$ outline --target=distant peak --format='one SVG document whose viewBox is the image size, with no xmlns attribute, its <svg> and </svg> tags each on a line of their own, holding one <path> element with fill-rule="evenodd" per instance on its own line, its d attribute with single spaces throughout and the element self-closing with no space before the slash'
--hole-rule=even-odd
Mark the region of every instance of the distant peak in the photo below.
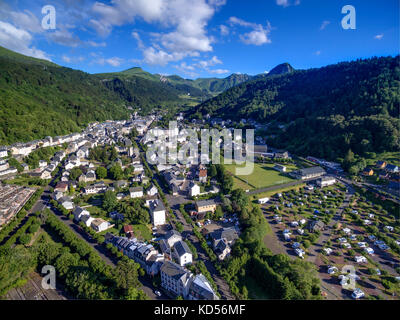
<svg viewBox="0 0 400 320">
<path fill-rule="evenodd" d="M 278 65 L 269 72 L 268 75 L 279 75 L 293 72 L 295 69 L 288 63 L 286 62 Z"/>
</svg>

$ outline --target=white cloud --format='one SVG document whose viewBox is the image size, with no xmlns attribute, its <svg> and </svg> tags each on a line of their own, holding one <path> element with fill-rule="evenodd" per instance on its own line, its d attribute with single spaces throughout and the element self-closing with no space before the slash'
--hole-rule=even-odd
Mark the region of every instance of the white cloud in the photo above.
<svg viewBox="0 0 400 320">
<path fill-rule="evenodd" d="M 67 63 L 71 63 L 71 58 L 65 55 L 63 55 L 62 58 L 63 61 Z"/>
<path fill-rule="evenodd" d="M 193 65 L 189 65 L 185 62 L 183 62 L 178 65 L 175 65 L 174 68 L 175 68 L 181 72 L 187 75 L 192 78 L 194 78 L 198 76 L 198 73 L 195 72 L 195 68 Z"/>
<path fill-rule="evenodd" d="M 320 27 L 320 30 L 324 30 L 331 22 L 327 20 L 326 20 L 324 21 L 323 21 Z"/>
<path fill-rule="evenodd" d="M 117 67 L 121 65 L 124 61 L 122 58 L 117 57 L 113 57 L 111 58 L 106 59 L 104 58 L 100 58 L 94 61 L 96 63 L 102 65 L 106 64 L 110 65 L 114 67 Z"/>
<path fill-rule="evenodd" d="M 379 34 L 375 36 L 374 39 L 381 40 L 384 36 L 384 34 Z"/>
<path fill-rule="evenodd" d="M 321 51 L 319 50 L 314 53 L 314 54 L 318 56 L 321 54 Z"/>
<path fill-rule="evenodd" d="M 87 44 L 92 47 L 106 47 L 106 42 L 102 42 L 88 41 Z"/>
<path fill-rule="evenodd" d="M 72 47 L 76 47 L 83 43 L 79 38 L 62 26 L 60 26 L 54 31 L 55 32 L 49 33 L 47 37 L 52 41 L 58 44 L 65 46 Z"/>
<path fill-rule="evenodd" d="M 213 70 L 208 70 L 210 73 L 215 74 L 224 74 L 229 73 L 229 70 L 225 69 L 217 69 Z"/>
<path fill-rule="evenodd" d="M 289 0 L 276 0 L 276 4 L 280 6 L 287 7 L 293 5 L 297 6 L 298 5 L 300 4 L 300 0 L 296 0 L 293 2 Z"/>
<path fill-rule="evenodd" d="M 44 52 L 31 46 L 32 38 L 31 34 L 25 30 L 18 28 L 11 24 L 7 22 L 0 21 L 0 45 L 9 49 L 25 55 L 47 60 L 51 60 L 48 55 Z"/>
<path fill-rule="evenodd" d="M 158 50 L 152 47 L 150 47 L 143 50 L 143 57 L 144 55 L 143 61 L 151 65 L 159 65 L 164 66 L 170 62 L 172 61 L 176 61 L 180 60 L 184 58 L 184 54 L 174 53 L 167 53 L 166 51 L 162 50 Z"/>
<path fill-rule="evenodd" d="M 225 36 L 229 34 L 229 32 L 230 32 L 228 27 L 224 25 L 220 25 L 220 32 L 222 36 Z"/>
<path fill-rule="evenodd" d="M 200 67 L 204 69 L 208 69 L 210 67 L 214 66 L 218 64 L 222 64 L 222 62 L 217 56 L 213 56 L 210 60 L 206 60 L 200 61 L 194 65 L 198 66 L 196 67 Z"/>
<path fill-rule="evenodd" d="M 130 0 L 113 0 L 110 5 L 98 2 L 93 5 L 92 11 L 98 15 L 98 19 L 91 19 L 90 24 L 97 32 L 100 36 L 108 36 L 114 26 L 120 26 L 127 23 L 131 23 L 140 18 L 149 23 L 158 23 L 163 27 L 172 29 L 171 31 L 163 33 L 153 34 L 155 39 L 151 44 L 146 46 L 140 38 L 137 33 L 131 35 L 138 41 L 138 46 L 143 52 L 144 61 L 148 63 L 165 65 L 167 62 L 180 60 L 188 56 L 197 56 L 201 52 L 209 52 L 213 50 L 212 44 L 213 38 L 207 34 L 206 28 L 210 19 L 219 8 L 226 3 L 226 0 L 138 0 L 134 1 Z"/>
<path fill-rule="evenodd" d="M 28 10 L 24 10 L 24 12 L 17 12 L 13 11 L 8 13 L 14 25 L 18 27 L 33 33 L 40 33 L 44 31 L 38 19 L 33 13 Z"/>
<path fill-rule="evenodd" d="M 268 37 L 272 29 L 272 28 L 269 22 L 267 22 L 267 26 L 265 28 L 263 25 L 246 21 L 236 17 L 230 17 L 229 22 L 231 26 L 237 25 L 248 28 L 252 28 L 253 30 L 247 33 L 245 33 L 239 36 L 242 42 L 246 44 L 256 45 L 259 46 L 267 43 L 271 43 L 271 41 Z"/>
<path fill-rule="evenodd" d="M 141 39 L 140 34 L 139 36 L 138 32 L 132 32 L 132 34 L 131 34 L 133 38 L 137 40 L 139 50 L 140 49 L 144 49 L 145 46 L 144 45 L 142 40 Z"/>
<path fill-rule="evenodd" d="M 73 63 L 82 62 L 86 59 L 85 58 L 81 56 L 77 57 L 70 57 L 64 54 L 63 56 L 62 54 L 62 60 L 67 63 Z"/>
</svg>

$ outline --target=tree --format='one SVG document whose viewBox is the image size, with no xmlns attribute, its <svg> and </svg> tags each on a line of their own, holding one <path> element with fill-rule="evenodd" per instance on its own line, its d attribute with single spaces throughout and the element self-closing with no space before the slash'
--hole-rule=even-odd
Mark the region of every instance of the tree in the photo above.
<svg viewBox="0 0 400 320">
<path fill-rule="evenodd" d="M 22 166 L 15 158 L 11 157 L 8 161 L 10 167 L 15 167 L 17 169 L 18 173 L 24 172 L 22 171 L 24 170 Z"/>
<path fill-rule="evenodd" d="M 24 245 L 28 245 L 26 244 L 30 243 L 31 239 L 31 234 L 24 234 L 19 237 L 19 242 Z"/>
<path fill-rule="evenodd" d="M 121 180 L 123 177 L 123 172 L 121 166 L 118 164 L 116 164 L 110 169 L 109 174 L 110 178 L 114 180 Z"/>
<path fill-rule="evenodd" d="M 138 288 L 140 284 L 138 277 L 138 271 L 141 266 L 130 259 L 123 259 L 118 262 L 114 272 L 114 277 L 117 287 L 120 289 L 126 290 L 130 288 Z"/>
<path fill-rule="evenodd" d="M 96 174 L 98 179 L 105 179 L 107 176 L 107 169 L 103 167 L 102 168 L 101 166 L 96 169 Z"/>
<path fill-rule="evenodd" d="M 74 169 L 71 169 L 69 178 L 71 179 L 69 180 L 76 181 L 82 174 L 82 173 L 81 169 L 77 168 L 72 168 Z"/>
<path fill-rule="evenodd" d="M 116 209 L 118 205 L 118 201 L 114 192 L 109 190 L 105 192 L 103 199 L 102 208 L 108 212 L 111 212 Z"/>
<path fill-rule="evenodd" d="M 249 203 L 249 199 L 244 190 L 240 189 L 235 189 L 234 191 L 233 189 L 231 196 L 231 200 L 234 206 L 235 207 L 240 210 L 246 207 Z"/>
</svg>

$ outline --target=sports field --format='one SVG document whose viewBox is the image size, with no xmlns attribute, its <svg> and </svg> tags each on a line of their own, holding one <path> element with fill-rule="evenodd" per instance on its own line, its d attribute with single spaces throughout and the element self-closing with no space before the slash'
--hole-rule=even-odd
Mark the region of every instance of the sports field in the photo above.
<svg viewBox="0 0 400 320">
<path fill-rule="evenodd" d="M 233 164 L 225 164 L 226 169 L 233 174 L 234 178 L 234 188 L 241 188 L 245 190 L 249 190 L 272 186 L 287 183 L 295 180 L 287 176 L 287 174 L 279 172 L 273 169 L 274 165 L 275 164 L 255 163 L 253 173 L 249 175 L 245 176 L 235 176 L 235 168 L 240 166 Z M 290 164 L 286 165 L 288 172 L 299 169 L 295 165 Z"/>
</svg>

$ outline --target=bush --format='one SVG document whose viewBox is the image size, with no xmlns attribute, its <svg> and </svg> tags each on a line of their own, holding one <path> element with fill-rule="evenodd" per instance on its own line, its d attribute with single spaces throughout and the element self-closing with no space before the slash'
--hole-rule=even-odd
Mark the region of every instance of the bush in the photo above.
<svg viewBox="0 0 400 320">
<path fill-rule="evenodd" d="M 31 235 L 29 234 L 24 234 L 19 237 L 19 242 L 24 245 L 28 245 L 26 244 L 30 243 L 31 239 Z"/>
<path fill-rule="evenodd" d="M 37 223 L 32 224 L 29 228 L 28 231 L 31 234 L 33 234 L 37 232 L 39 228 L 39 224 Z"/>
</svg>

